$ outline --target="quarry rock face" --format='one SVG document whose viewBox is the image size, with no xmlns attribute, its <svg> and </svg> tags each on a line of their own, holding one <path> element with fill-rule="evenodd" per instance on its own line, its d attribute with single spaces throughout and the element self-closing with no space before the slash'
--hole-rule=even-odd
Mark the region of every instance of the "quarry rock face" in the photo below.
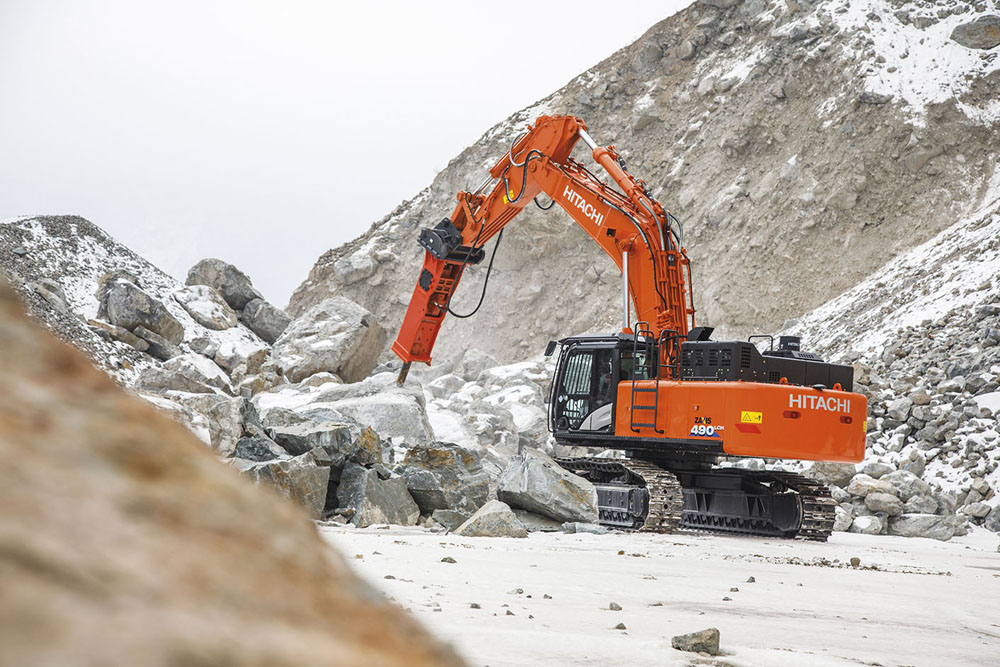
<svg viewBox="0 0 1000 667">
<path fill-rule="evenodd" d="M 10 548 L 0 554 L 0 577 L 5 583 L 0 608 L 4 660 L 13 664 L 127 664 L 184 663 L 251 664 L 265 656 L 269 664 L 323 664 L 460 665 L 461 661 L 408 617 L 353 575 L 344 560 L 322 541 L 305 513 L 273 492 L 244 481 L 180 425 L 120 389 L 84 357 L 28 321 L 10 290 L 0 285 L 0 454 L 6 462 L 0 472 L 0 524 Z M 212 623 L 191 623 L 194 617 L 212 619 Z"/>
<path fill-rule="evenodd" d="M 332 372 L 347 382 L 358 382 L 370 374 L 386 340 L 386 334 L 371 313 L 346 298 L 335 297 L 318 304 L 292 322 L 274 344 L 273 354 L 278 367 L 291 382 L 298 382 L 318 372 Z"/>
<path fill-rule="evenodd" d="M 423 513 L 431 513 L 437 510 L 452 510 L 472 514 L 487 501 L 489 493 L 489 476 L 484 472 L 478 455 L 458 445 L 441 442 L 435 442 L 425 445 L 418 445 L 408 450 L 402 464 L 397 470 L 406 482 L 406 486 Z"/>
<path fill-rule="evenodd" d="M 512 458 L 498 481 L 498 498 L 513 507 L 527 510 L 558 521 L 571 522 L 598 523 L 597 493 L 592 483 L 564 469 L 543 452 L 536 450 L 526 450 L 523 454 Z"/>
<path fill-rule="evenodd" d="M 221 260 L 213 258 L 207 258 L 200 261 L 189 270 L 186 281 L 186 285 L 205 285 L 215 289 L 233 310 L 242 311 L 251 300 L 263 298 L 261 294 L 253 287 L 250 278 L 234 266 Z"/>
<path fill-rule="evenodd" d="M 468 537 L 506 537 L 523 538 L 528 536 L 527 531 L 514 514 L 509 506 L 498 500 L 489 500 L 466 521 L 452 532 L 453 534 Z"/>
</svg>

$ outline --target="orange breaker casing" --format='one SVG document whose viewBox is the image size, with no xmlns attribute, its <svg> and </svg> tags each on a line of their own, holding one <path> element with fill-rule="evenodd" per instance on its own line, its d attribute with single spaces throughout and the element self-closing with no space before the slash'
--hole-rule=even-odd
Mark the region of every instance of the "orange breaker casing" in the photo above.
<svg viewBox="0 0 1000 667">
<path fill-rule="evenodd" d="M 863 460 L 865 449 L 867 399 L 856 393 L 800 386 L 751 382 L 721 382 L 649 380 L 636 382 L 636 387 L 658 387 L 658 407 L 657 421 L 660 433 L 651 428 L 638 428 L 636 433 L 630 429 L 631 382 L 619 383 L 614 434 L 619 437 L 674 439 L 710 443 L 721 442 L 724 453 L 728 455 L 857 463 Z"/>
</svg>

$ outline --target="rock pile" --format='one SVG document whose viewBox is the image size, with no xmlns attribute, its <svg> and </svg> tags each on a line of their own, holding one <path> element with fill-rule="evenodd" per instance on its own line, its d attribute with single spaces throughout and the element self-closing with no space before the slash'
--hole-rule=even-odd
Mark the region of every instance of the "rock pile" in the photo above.
<svg viewBox="0 0 1000 667">
<path fill-rule="evenodd" d="M 980 305 L 971 312 L 963 308 L 952 311 L 940 319 L 905 328 L 889 338 L 878 356 L 855 360 L 856 390 L 868 396 L 870 409 L 867 460 L 846 484 L 844 478 L 830 479 L 830 469 L 816 471 L 837 486 L 839 527 L 849 526 L 851 531 L 945 538 L 965 533 L 969 522 L 1000 532 L 1000 432 L 996 415 L 1000 408 L 1000 301 Z"/>
</svg>

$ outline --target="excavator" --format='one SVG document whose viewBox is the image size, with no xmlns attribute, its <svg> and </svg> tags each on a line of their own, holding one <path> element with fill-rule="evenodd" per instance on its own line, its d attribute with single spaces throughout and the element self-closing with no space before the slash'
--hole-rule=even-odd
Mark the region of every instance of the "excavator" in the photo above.
<svg viewBox="0 0 1000 667">
<path fill-rule="evenodd" d="M 559 353 L 548 402 L 548 427 L 559 445 L 622 451 L 618 458 L 592 457 L 557 458 L 559 465 L 591 481 L 597 487 L 600 524 L 620 529 L 669 533 L 680 529 L 825 541 L 833 529 L 835 504 L 826 485 L 796 473 L 734 465 L 740 457 L 857 463 L 864 457 L 867 409 L 866 397 L 853 391 L 853 368 L 823 361 L 817 354 L 801 351 L 800 338 L 763 336 L 743 341 L 712 341 L 713 327 L 696 326 L 691 273 L 680 221 L 650 194 L 645 182 L 631 175 L 615 146 L 598 146 L 581 118 L 568 116 L 539 116 L 494 165 L 478 189 L 459 192 L 453 214 L 418 235 L 426 256 L 392 351 L 404 362 L 397 382 L 403 384 L 412 362 L 430 364 L 433 346 L 465 268 L 485 260 L 485 246 L 530 203 L 546 209 L 557 203 L 614 261 L 622 273 L 623 327 L 619 333 L 576 335 L 548 343 L 545 354 Z M 607 183 L 570 155 L 581 139 L 614 185 Z M 546 207 L 538 201 L 539 194 L 551 200 Z M 491 256 L 483 294 L 494 262 Z"/>
</svg>

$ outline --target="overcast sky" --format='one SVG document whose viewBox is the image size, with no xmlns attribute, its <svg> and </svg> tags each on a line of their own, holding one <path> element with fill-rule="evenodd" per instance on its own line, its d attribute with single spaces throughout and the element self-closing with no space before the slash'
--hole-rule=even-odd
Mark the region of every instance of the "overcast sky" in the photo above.
<svg viewBox="0 0 1000 667">
<path fill-rule="evenodd" d="M 545 2 L 362 2 L 276 1 L 187 2 L 0 0 L 0 219 L 31 214 L 79 214 L 181 280 L 194 262 L 205 256 L 218 256 L 244 269 L 268 298 L 282 307 L 322 252 L 357 236 L 402 201 L 418 193 L 450 159 L 497 122 L 555 90 L 691 0 L 619 5 L 605 1 Z"/>
</svg>

